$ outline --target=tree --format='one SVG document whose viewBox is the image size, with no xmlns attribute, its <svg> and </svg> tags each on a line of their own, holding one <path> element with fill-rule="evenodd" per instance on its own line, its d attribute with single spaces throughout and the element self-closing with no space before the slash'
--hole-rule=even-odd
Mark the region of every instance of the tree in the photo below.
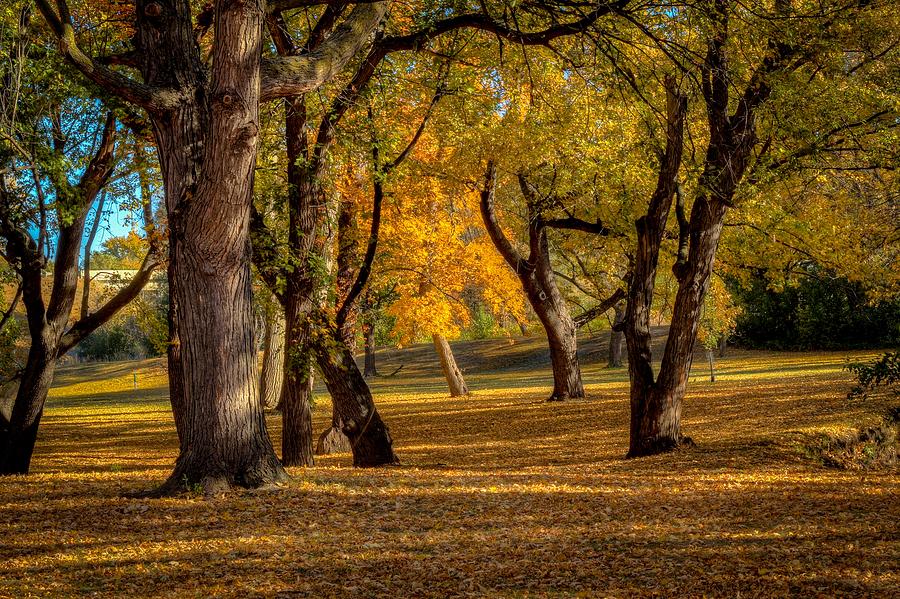
<svg viewBox="0 0 900 599">
<path fill-rule="evenodd" d="M 778 170 L 781 159 L 772 160 L 771 153 L 784 151 L 786 157 L 810 156 L 839 142 L 854 122 L 797 136 L 795 131 L 786 131 L 765 111 L 777 109 L 780 99 L 789 96 L 794 107 L 820 79 L 836 86 L 853 79 L 854 67 L 846 67 L 842 38 L 865 22 L 884 18 L 879 6 L 867 5 L 794 11 L 788 2 L 776 2 L 772 13 L 747 14 L 727 0 L 718 0 L 694 8 L 706 24 L 705 49 L 699 62 L 687 57 L 679 66 L 688 70 L 700 85 L 700 96 L 705 113 L 699 138 L 706 139 L 702 162 L 689 170 L 684 185 L 695 194 L 690 210 L 679 177 L 687 110 L 687 92 L 671 77 L 666 78 L 666 145 L 661 157 L 657 184 L 646 211 L 635 223 L 638 238 L 624 327 L 628 349 L 631 384 L 631 423 L 629 456 L 634 457 L 669 451 L 682 444 L 681 409 L 715 257 L 727 214 L 750 192 L 759 193 L 762 171 Z M 669 334 L 658 372 L 655 376 L 651 364 L 649 317 L 661 245 L 666 236 L 666 223 L 674 197 L 678 245 L 672 270 L 677 283 Z M 810 135 L 797 151 L 790 149 L 791 142 L 776 139 L 781 134 L 788 140 L 800 140 Z M 653 37 L 665 48 L 671 47 L 669 38 Z M 739 39 L 735 31 L 755 33 Z M 760 122 L 769 129 L 761 135 Z M 880 60 L 865 58 L 860 64 Z M 824 66 L 834 59 L 836 66 Z M 874 114 L 884 114 L 881 107 Z"/>
<path fill-rule="evenodd" d="M 361 261 L 355 283 L 336 307 L 333 321 L 328 311 L 316 306 L 316 285 L 322 277 L 315 267 L 328 257 L 327 236 L 320 232 L 325 222 L 329 194 L 323 188 L 332 147 L 335 143 L 338 124 L 360 98 L 385 57 L 392 53 L 423 49 L 438 35 L 466 27 L 486 30 L 504 39 L 512 39 L 522 44 L 545 44 L 556 38 L 576 33 L 593 24 L 598 18 L 611 12 L 612 6 L 603 5 L 570 23 L 556 25 L 530 34 L 513 30 L 481 13 L 453 16 L 411 33 L 379 37 L 350 80 L 334 97 L 322 116 L 312 140 L 306 136 L 307 106 L 302 98 L 292 99 L 287 118 L 286 136 L 288 144 L 289 214 L 288 259 L 279 261 L 275 236 L 266 231 L 266 223 L 258 214 L 253 223 L 257 267 L 276 294 L 280 293 L 278 281 L 285 281 L 284 302 L 294 302 L 297 326 L 290 325 L 292 309 L 288 308 L 288 345 L 297 357 L 289 363 L 297 380 L 307 380 L 311 351 L 332 397 L 334 427 L 341 429 L 351 441 L 356 465 L 378 465 L 395 461 L 387 428 L 381 421 L 363 376 L 359 373 L 348 344 L 348 324 L 354 310 L 354 302 L 365 284 L 377 244 L 380 199 L 383 194 L 379 187 L 387 172 L 405 159 L 421 132 L 413 134 L 408 149 L 399 153 L 394 161 L 381 166 L 375 143 L 375 173 L 372 228 L 366 252 L 368 257 Z M 298 459 L 304 463 L 312 461 L 308 429 L 309 415 L 302 396 L 298 395 L 296 402 L 301 408 L 284 412 L 298 416 L 285 421 L 283 442 L 291 438 L 303 448 Z M 277 8 L 269 19 L 269 29 L 281 56 L 288 56 L 299 51 L 286 34 L 287 24 Z M 315 49 L 346 7 L 329 5 L 310 35 L 306 47 Z M 351 278 L 345 263 L 338 267 L 339 284 L 345 288 Z M 289 381 L 284 389 L 301 389 Z M 312 321 L 319 330 L 306 332 Z M 349 256 L 339 248 L 338 258 Z M 292 329 L 297 335 L 291 340 Z"/>
<path fill-rule="evenodd" d="M 483 220 L 494 245 L 518 277 L 531 305 L 547 333 L 554 380 L 554 387 L 549 400 L 554 401 L 584 397 L 584 391 L 577 354 L 577 328 L 556 282 L 547 234 L 548 227 L 582 229 L 588 232 L 603 235 L 609 230 L 600 222 L 592 223 L 570 216 L 563 219 L 547 219 L 544 215 L 545 200 L 525 175 L 520 173 L 516 176 L 527 208 L 529 254 L 525 258 L 506 237 L 498 222 L 494 206 L 494 195 L 496 168 L 493 163 L 489 163 L 480 205 Z M 602 302 L 592 315 L 581 320 L 586 322 L 608 310 L 621 298 L 621 292 L 617 292 Z"/>
<path fill-rule="evenodd" d="M 264 302 L 264 330 L 262 367 L 260 377 L 260 402 L 267 409 L 275 409 L 279 404 L 282 391 L 284 372 L 285 338 L 284 317 L 279 307 L 275 305 L 274 299 L 266 298 Z"/>
<path fill-rule="evenodd" d="M 82 90 L 67 88 L 70 98 L 59 98 L 50 93 L 48 103 L 40 101 L 47 71 L 26 67 L 23 61 L 33 47 L 29 10 L 23 7 L 11 43 L 3 46 L 11 51 L 4 62 L 8 69 L 2 73 L 5 93 L 0 156 L 0 239 L 3 243 L 3 257 L 17 275 L 31 344 L 25 364 L 13 377 L 17 387 L 11 414 L 0 421 L 0 474 L 28 474 L 39 425 L 58 359 L 111 317 L 138 294 L 162 260 L 148 202 L 144 211 L 146 234 L 151 246 L 131 281 L 96 311 L 70 323 L 77 292 L 78 268 L 87 215 L 102 189 L 107 185 L 122 156 L 117 120 L 113 113 L 97 114 L 96 108 L 83 99 Z M 52 247 L 52 285 L 48 294 L 42 286 L 43 274 Z M 35 99 L 28 105 L 25 98 Z"/>
<path fill-rule="evenodd" d="M 44 0 L 37 1 L 66 58 L 99 88 L 145 110 L 153 124 L 163 177 L 169 227 L 170 346 L 169 359 L 170 395 L 181 445 L 175 470 L 159 492 L 174 492 L 196 482 L 210 492 L 234 486 L 255 486 L 284 479 L 284 472 L 271 447 L 258 398 L 251 304 L 249 219 L 259 126 L 259 102 L 311 91 L 333 76 L 368 42 L 368 36 L 387 11 L 387 2 L 359 4 L 318 50 L 297 56 L 262 59 L 264 11 L 263 4 L 233 5 L 218 1 L 212 9 L 213 40 L 209 73 L 194 34 L 190 3 L 184 0 L 138 0 L 135 9 L 135 65 L 141 74 L 142 82 L 101 64 L 80 49 L 66 1 L 57 1 L 58 13 Z"/>
</svg>

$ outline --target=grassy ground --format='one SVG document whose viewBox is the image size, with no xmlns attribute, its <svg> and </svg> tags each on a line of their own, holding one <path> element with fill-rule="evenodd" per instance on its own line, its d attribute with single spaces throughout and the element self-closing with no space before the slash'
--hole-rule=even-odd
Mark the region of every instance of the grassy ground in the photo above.
<svg viewBox="0 0 900 599">
<path fill-rule="evenodd" d="M 672 455 L 625 461 L 628 409 L 625 371 L 601 369 L 599 347 L 585 346 L 587 400 L 553 404 L 542 401 L 550 389 L 540 339 L 470 343 L 456 349 L 475 394 L 470 398 L 446 399 L 428 348 L 381 354 L 382 372 L 407 364 L 397 376 L 375 382 L 376 401 L 392 431 L 402 466 L 372 471 L 352 470 L 349 455 L 326 456 L 315 468 L 292 470 L 293 478 L 283 489 L 238 493 L 224 498 L 128 499 L 122 495 L 161 483 L 172 466 L 177 449 L 159 361 L 66 367 L 60 373 L 43 421 L 32 476 L 0 481 L 0 596 L 339 596 L 343 597 L 550 596 L 899 596 L 900 582 L 900 478 L 897 471 L 843 471 L 827 469 L 802 450 L 805 436 L 875 423 L 888 400 L 851 404 L 844 399 L 849 383 L 844 354 L 791 354 L 736 352 L 719 363 L 719 381 L 706 383 L 705 363 L 698 361 L 685 408 L 684 427 L 699 445 Z M 322 431 L 330 417 L 329 399 L 321 395 L 315 407 L 315 428 Z M 280 438 L 278 416 L 270 417 L 272 437 Z"/>
</svg>

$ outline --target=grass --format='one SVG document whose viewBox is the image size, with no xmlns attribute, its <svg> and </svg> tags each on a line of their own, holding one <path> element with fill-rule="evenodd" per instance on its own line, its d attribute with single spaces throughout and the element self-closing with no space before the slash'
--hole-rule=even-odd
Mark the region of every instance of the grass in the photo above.
<svg viewBox="0 0 900 599">
<path fill-rule="evenodd" d="M 586 401 L 543 403 L 551 387 L 539 339 L 461 343 L 456 350 L 474 395 L 459 400 L 445 397 L 437 367 L 425 347 L 380 354 L 381 369 L 388 373 L 404 359 L 407 364 L 398 376 L 374 382 L 376 401 L 391 430 L 402 466 L 377 470 L 354 470 L 349 455 L 322 457 L 314 469 L 291 469 L 292 480 L 282 489 L 242 492 L 220 498 L 128 499 L 124 495 L 162 482 L 178 454 L 160 361 L 64 367 L 60 372 L 42 424 L 31 476 L 0 481 L 0 596 L 198 597 L 219 596 L 561 597 L 578 596 L 897 596 L 900 585 L 900 481 L 897 470 L 847 471 L 828 469 L 804 452 L 804 438 L 876 425 L 889 400 L 849 403 L 845 398 L 851 376 L 842 370 L 847 354 L 734 352 L 718 364 L 718 382 L 707 383 L 705 362 L 697 361 L 684 412 L 684 429 L 699 445 L 671 455 L 626 461 L 628 409 L 626 371 L 601 369 L 599 348 L 585 344 Z M 316 432 L 328 426 L 330 403 L 321 393 L 314 410 Z M 279 439 L 279 418 L 272 413 L 269 432 Z"/>
</svg>

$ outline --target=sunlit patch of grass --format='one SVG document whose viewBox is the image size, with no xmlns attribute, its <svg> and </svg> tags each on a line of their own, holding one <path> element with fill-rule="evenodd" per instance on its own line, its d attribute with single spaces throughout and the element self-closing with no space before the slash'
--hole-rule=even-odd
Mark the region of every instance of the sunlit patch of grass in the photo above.
<svg viewBox="0 0 900 599">
<path fill-rule="evenodd" d="M 900 480 L 895 469 L 860 473 L 828 469 L 803 454 L 797 441 L 806 435 L 857 428 L 877 422 L 888 401 L 846 402 L 850 376 L 842 370 L 847 355 L 736 352 L 717 362 L 719 381 L 709 384 L 704 361 L 696 360 L 683 425 L 699 446 L 669 455 L 626 461 L 628 414 L 627 372 L 586 365 L 587 399 L 573 402 L 544 403 L 550 389 L 548 369 L 467 372 L 472 397 L 449 399 L 425 351 L 405 376 L 375 381 L 376 401 L 393 434 L 402 466 L 378 470 L 353 470 L 349 454 L 319 458 L 317 467 L 290 469 L 293 478 L 282 489 L 241 492 L 211 500 L 190 496 L 157 500 L 128 499 L 125 495 L 160 483 L 170 471 L 178 451 L 160 361 L 66 367 L 61 372 L 43 420 L 32 476 L 0 481 L 0 596 L 271 596 L 281 592 L 320 596 L 488 596 L 495 597 L 688 595 L 731 596 L 892 596 L 900 586 Z M 327 427 L 332 407 L 321 390 L 313 412 L 316 432 Z M 501 361 L 504 347 L 538 346 L 532 340 L 512 346 L 489 345 L 492 360 Z M 270 434 L 279 439 L 279 417 L 269 414 Z"/>
</svg>

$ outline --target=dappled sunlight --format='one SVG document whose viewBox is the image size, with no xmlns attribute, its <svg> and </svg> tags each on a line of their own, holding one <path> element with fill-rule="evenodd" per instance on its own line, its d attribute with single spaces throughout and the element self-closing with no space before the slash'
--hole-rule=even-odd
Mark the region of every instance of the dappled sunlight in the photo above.
<svg viewBox="0 0 900 599">
<path fill-rule="evenodd" d="M 125 495 L 149 488 L 168 476 L 178 451 L 163 379 L 134 391 L 130 366 L 64 371 L 48 405 L 31 476 L 5 480 L 0 489 L 0 527 L 4 540 L 0 590 L 13 596 L 90 594 L 112 597 L 153 591 L 154 596 L 245 596 L 286 591 L 323 596 L 524 596 L 693 594 L 890 596 L 900 585 L 900 479 L 895 471 L 848 472 L 826 469 L 801 452 L 802 434 L 851 428 L 877 419 L 888 401 L 846 402 L 845 354 L 782 355 L 744 352 L 719 362 L 720 381 L 709 383 L 696 373 L 684 406 L 684 429 L 699 445 L 670 455 L 627 461 L 628 391 L 623 371 L 586 366 L 587 400 L 556 403 L 543 402 L 549 387 L 524 383 L 518 373 L 469 374 L 474 396 L 450 399 L 440 391 L 424 391 L 415 377 L 376 383 L 376 400 L 394 438 L 401 466 L 372 470 L 352 469 L 349 453 L 318 458 L 317 467 L 288 469 L 293 477 L 284 487 L 243 492 L 219 498 L 130 499 Z M 331 408 L 326 395 L 316 394 L 314 431 L 327 427 Z M 268 414 L 272 439 L 280 438 L 279 416 Z M 102 386 L 97 392 L 77 380 L 87 375 Z M 539 369 L 526 378 L 547 382 L 550 373 Z"/>
</svg>

